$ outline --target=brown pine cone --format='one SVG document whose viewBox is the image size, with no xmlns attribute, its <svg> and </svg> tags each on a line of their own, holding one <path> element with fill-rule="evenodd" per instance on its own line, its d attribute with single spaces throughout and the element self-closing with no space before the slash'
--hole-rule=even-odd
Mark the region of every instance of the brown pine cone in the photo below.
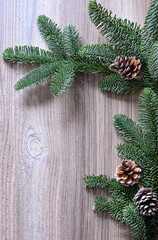
<svg viewBox="0 0 158 240">
<path fill-rule="evenodd" d="M 133 185 L 138 183 L 140 178 L 141 178 L 141 168 L 139 167 L 138 166 L 134 161 L 128 160 L 123 160 L 120 164 L 116 170 L 116 174 L 115 174 L 117 181 L 118 181 L 122 184 L 126 186 L 128 186 Z"/>
<path fill-rule="evenodd" d="M 141 215 L 146 216 L 148 216 L 155 215 L 155 214 L 158 209 L 158 201 L 157 197 L 155 193 L 153 193 L 151 188 L 141 188 L 136 194 L 133 200 L 134 204 L 136 205 L 138 210 L 139 210 Z"/>
<path fill-rule="evenodd" d="M 118 72 L 119 73 L 120 73 L 122 78 L 128 79 L 132 79 L 136 77 L 139 74 L 141 66 L 139 58 L 137 61 L 135 58 L 136 57 L 117 56 L 119 57 L 116 57 L 115 62 L 115 66 L 119 69 Z"/>
</svg>

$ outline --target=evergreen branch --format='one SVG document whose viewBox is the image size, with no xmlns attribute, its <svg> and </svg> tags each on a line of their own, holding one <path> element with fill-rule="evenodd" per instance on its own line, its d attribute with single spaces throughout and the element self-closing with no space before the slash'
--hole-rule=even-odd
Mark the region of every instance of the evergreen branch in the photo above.
<svg viewBox="0 0 158 240">
<path fill-rule="evenodd" d="M 150 73 L 153 77 L 154 78 L 156 78 L 156 83 L 158 79 L 158 40 L 157 43 L 156 41 L 154 45 L 153 45 L 149 55 L 148 64 L 148 66 Z"/>
<path fill-rule="evenodd" d="M 132 201 L 133 198 L 137 191 L 138 190 L 134 187 L 126 187 L 122 185 L 114 179 L 110 179 L 108 182 L 108 187 L 107 185 L 108 190 L 111 195 L 116 201 L 118 200 L 124 202 L 128 202 Z"/>
<path fill-rule="evenodd" d="M 85 187 L 90 188 L 107 188 L 109 192 L 112 196 L 113 197 L 117 200 L 118 199 L 122 201 L 130 201 L 132 200 L 135 193 L 136 193 L 136 189 L 132 187 L 128 187 L 128 188 L 122 185 L 114 179 L 108 179 L 106 175 L 100 175 L 98 176 L 92 175 L 88 176 L 85 176 L 83 179 L 83 180 Z"/>
<path fill-rule="evenodd" d="M 124 223 L 123 212 L 123 208 L 125 204 L 126 203 L 114 200 L 109 201 L 104 197 L 100 196 L 96 196 L 95 201 L 93 206 L 93 210 L 98 212 L 99 211 L 107 211 L 111 216 L 117 220 L 118 220 Z"/>
<path fill-rule="evenodd" d="M 142 143 L 143 139 L 143 133 L 141 129 L 133 120 L 122 114 L 118 114 L 120 115 L 115 115 L 113 119 L 114 126 L 115 128 L 122 138 L 124 140 L 128 142 L 134 142 L 138 144 L 139 146 Z"/>
<path fill-rule="evenodd" d="M 158 211 L 155 216 L 151 217 L 150 221 L 147 220 L 149 219 L 145 219 L 146 221 L 145 220 L 147 228 L 147 233 L 148 239 L 153 240 L 155 240 L 157 236 L 158 232 Z"/>
<path fill-rule="evenodd" d="M 123 20 L 121 18 L 117 18 L 116 15 L 112 18 L 112 12 L 105 9 L 100 4 L 95 1 L 90 1 L 88 8 L 89 15 L 91 20 L 100 31 L 101 34 L 106 37 L 107 41 L 115 46 L 120 48 L 124 54 L 133 55 L 134 55 L 139 58 L 140 54 L 141 36 L 141 32 L 140 27 L 133 23 L 134 22 L 127 21 L 127 19 Z"/>
<path fill-rule="evenodd" d="M 81 48 L 82 44 L 82 39 L 80 37 L 78 32 L 74 26 L 70 25 L 64 28 L 63 34 L 63 38 L 64 46 L 66 53 L 69 57 L 77 58 L 79 49 Z"/>
<path fill-rule="evenodd" d="M 79 52 L 80 57 L 89 61 L 96 63 L 96 62 L 99 63 L 105 64 L 109 66 L 114 61 L 117 56 L 121 55 L 120 49 L 119 51 L 118 49 L 111 47 L 113 46 L 109 46 L 106 44 L 101 45 L 99 44 L 94 44 L 92 45 L 87 45 L 82 48 Z"/>
<path fill-rule="evenodd" d="M 141 49 L 142 47 L 142 53 L 143 53 L 145 58 L 148 58 L 149 52 L 152 46 L 158 39 L 158 1 L 156 0 L 152 0 L 151 4 L 146 17 L 142 33 L 142 44 Z"/>
<path fill-rule="evenodd" d="M 39 28 L 40 32 L 42 35 L 47 44 L 49 49 L 56 55 L 56 57 L 60 58 L 64 58 L 65 56 L 63 40 L 63 35 L 60 28 L 58 27 L 56 23 L 52 22 L 52 20 L 44 15 L 40 15 L 37 20 L 37 24 Z"/>
<path fill-rule="evenodd" d="M 99 83 L 99 87 L 100 87 L 102 91 L 107 91 L 116 92 L 118 94 L 128 94 L 141 88 L 143 88 L 144 85 L 143 80 L 132 79 L 129 81 L 123 78 L 117 73 L 112 73 L 106 77 L 103 78 Z"/>
<path fill-rule="evenodd" d="M 141 216 L 136 208 L 137 207 L 133 205 L 133 203 L 130 204 L 125 206 L 123 210 L 124 219 L 126 224 L 132 228 L 133 232 L 133 237 L 138 240 L 147 240 L 147 236 L 146 225 L 143 216 Z"/>
<path fill-rule="evenodd" d="M 83 179 L 83 180 L 85 187 L 90 188 L 103 188 L 107 187 L 108 184 L 108 180 L 106 176 L 104 175 L 94 176 L 96 175 L 93 175 L 89 176 L 85 176 Z"/>
<path fill-rule="evenodd" d="M 157 155 L 153 155 L 150 160 L 150 177 L 151 179 L 150 184 L 152 188 L 152 191 L 156 193 L 158 197 L 158 157 Z"/>
<path fill-rule="evenodd" d="M 96 196 L 94 203 L 92 210 L 93 208 L 93 210 L 98 212 L 99 211 L 107 211 L 107 207 L 108 201 L 105 197 L 101 196 Z"/>
<path fill-rule="evenodd" d="M 15 90 L 19 90 L 31 85 L 41 82 L 46 80 L 54 74 L 58 67 L 58 63 L 53 63 L 55 64 L 49 63 L 51 64 L 46 64 L 35 69 L 26 75 L 15 84 Z"/>
<path fill-rule="evenodd" d="M 110 71 L 107 65 L 91 61 L 92 60 L 80 59 L 80 61 L 76 62 L 74 62 L 75 67 L 76 71 L 76 72 L 80 72 L 89 73 L 89 72 L 98 75 L 96 74 L 101 74 L 110 73 Z"/>
<path fill-rule="evenodd" d="M 158 150 L 158 98 L 156 93 L 154 93 L 151 89 L 147 88 L 142 91 L 142 92 L 139 99 L 139 113 L 140 111 L 138 118 L 139 122 L 145 133 L 144 136 L 146 143 L 146 147 L 148 147 L 148 151 L 152 154 L 153 152 Z"/>
<path fill-rule="evenodd" d="M 66 92 L 71 85 L 74 79 L 75 75 L 75 69 L 73 64 L 69 62 L 65 61 L 63 61 L 59 67 L 58 71 L 55 73 L 51 80 L 51 91 L 54 95 L 54 96 L 58 97 L 60 95 L 64 92 Z"/>
<path fill-rule="evenodd" d="M 53 62 L 55 58 L 54 59 L 54 54 L 48 51 L 46 51 L 37 47 L 29 46 L 16 46 L 13 48 L 8 48 L 4 50 L 3 55 L 3 59 L 4 59 L 9 62 L 16 63 L 25 64 L 29 63 L 33 65 L 36 64 L 43 64 Z"/>
</svg>

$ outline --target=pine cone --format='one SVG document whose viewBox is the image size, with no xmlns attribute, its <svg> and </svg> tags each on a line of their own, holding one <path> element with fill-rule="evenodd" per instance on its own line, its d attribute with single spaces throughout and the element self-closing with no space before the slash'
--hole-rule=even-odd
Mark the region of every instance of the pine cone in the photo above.
<svg viewBox="0 0 158 240">
<path fill-rule="evenodd" d="M 133 185 L 138 183 L 140 178 L 141 178 L 141 168 L 139 167 L 138 166 L 134 161 L 128 160 L 123 160 L 120 164 L 116 170 L 116 175 L 115 175 L 117 179 L 117 181 L 118 181 L 122 184 L 126 186 L 128 186 Z"/>
<path fill-rule="evenodd" d="M 138 210 L 139 210 L 141 215 L 146 216 L 148 216 L 155 215 L 155 214 L 158 209 L 158 201 L 157 197 L 155 193 L 153 193 L 151 188 L 141 188 L 137 193 L 134 198 L 133 200 L 135 205 L 136 205 Z"/>
<path fill-rule="evenodd" d="M 119 69 L 118 72 L 119 73 L 120 73 L 122 78 L 128 79 L 132 79 L 136 77 L 139 74 L 141 66 L 140 61 L 141 60 L 136 60 L 135 57 L 130 57 L 118 56 L 117 58 L 116 56 L 115 62 L 115 66 Z"/>
</svg>

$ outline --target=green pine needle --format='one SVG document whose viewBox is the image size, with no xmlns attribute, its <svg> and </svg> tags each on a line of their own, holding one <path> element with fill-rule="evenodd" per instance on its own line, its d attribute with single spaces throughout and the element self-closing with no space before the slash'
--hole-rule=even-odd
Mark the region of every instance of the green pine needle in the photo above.
<svg viewBox="0 0 158 240">
<path fill-rule="evenodd" d="M 80 37 L 78 32 L 74 26 L 70 25 L 68 26 L 66 26 L 63 31 L 63 38 L 64 46 L 66 53 L 69 57 L 78 58 L 78 52 L 80 49 L 82 45 L 82 39 Z"/>
<path fill-rule="evenodd" d="M 134 79 L 128 80 L 127 80 L 123 78 L 117 73 L 111 73 L 111 74 L 103 78 L 99 83 L 99 89 L 100 87 L 102 91 L 107 91 L 116 92 L 118 94 L 128 94 L 141 88 L 143 88 L 144 84 L 143 80 Z"/>
<path fill-rule="evenodd" d="M 75 74 L 75 69 L 73 64 L 69 62 L 62 62 L 58 70 L 54 75 L 51 80 L 51 91 L 53 94 L 53 95 L 57 97 L 64 92 L 66 92 L 71 85 L 74 80 Z"/>
<path fill-rule="evenodd" d="M 153 153 L 154 151 L 158 151 L 158 96 L 155 92 L 148 88 L 147 88 L 142 91 L 142 92 L 139 99 L 139 114 L 138 118 L 139 122 L 145 133 L 145 139 L 147 148 L 148 146 L 148 151 L 152 152 Z"/>
<path fill-rule="evenodd" d="M 113 46 L 109 46 L 106 44 L 101 45 L 99 44 L 95 44 L 91 45 L 87 45 L 82 48 L 79 53 L 82 59 L 84 58 L 94 63 L 100 63 L 105 64 L 109 66 L 112 62 L 113 63 L 116 57 L 121 54 L 120 50 L 117 49 L 112 47 Z"/>
<path fill-rule="evenodd" d="M 141 128 L 133 120 L 122 114 L 118 114 L 120 115 L 115 115 L 113 119 L 115 129 L 116 129 L 122 138 L 124 140 L 128 142 L 134 142 L 138 144 L 141 144 L 143 140 L 143 133 Z"/>
<path fill-rule="evenodd" d="M 148 60 L 148 66 L 150 73 L 152 77 L 156 78 L 157 81 L 158 79 L 158 41 L 154 43 L 150 52 Z"/>
<path fill-rule="evenodd" d="M 123 213 L 123 208 L 125 204 L 125 202 L 123 203 L 124 202 L 120 202 L 116 200 L 114 200 L 108 201 L 105 197 L 101 196 L 96 196 L 95 201 L 93 206 L 93 210 L 98 212 L 99 211 L 106 211 L 114 218 L 119 221 L 124 222 Z"/>
<path fill-rule="evenodd" d="M 16 63 L 25 64 L 29 63 L 33 65 L 36 64 L 43 64 L 52 62 L 56 59 L 55 58 L 54 54 L 48 51 L 46 51 L 37 47 L 29 46 L 16 46 L 13 48 L 7 48 L 3 53 L 3 59 L 4 59 L 9 62 Z"/>
<path fill-rule="evenodd" d="M 121 18 L 117 18 L 116 16 L 112 17 L 112 12 L 102 7 L 100 3 L 98 3 L 95 1 L 90 1 L 88 8 L 89 16 L 91 20 L 100 31 L 101 34 L 106 37 L 107 41 L 115 46 L 120 48 L 124 54 L 133 55 L 134 55 L 139 58 L 140 54 L 141 36 L 141 32 L 140 27 L 133 23 L 134 22 L 127 21 L 127 19 L 123 20 Z"/>
<path fill-rule="evenodd" d="M 64 48 L 63 37 L 61 30 L 57 25 L 56 23 L 52 22 L 52 20 L 44 15 L 40 15 L 37 20 L 37 24 L 39 28 L 40 32 L 41 33 L 49 48 L 56 56 L 56 57 L 60 58 L 64 58 L 65 56 Z"/>
<path fill-rule="evenodd" d="M 130 226 L 133 231 L 132 232 L 133 237 L 138 240 L 148 240 L 147 237 L 147 231 L 144 217 L 140 215 L 138 211 L 135 206 L 134 206 L 132 202 L 131 204 L 125 206 L 123 210 L 124 220 L 126 225 Z"/>
<path fill-rule="evenodd" d="M 53 63 L 55 64 L 50 63 L 48 64 L 46 64 L 35 69 L 29 73 L 17 82 L 14 87 L 16 91 L 24 88 L 31 85 L 39 83 L 45 81 L 49 78 L 54 74 L 58 67 L 58 63 Z"/>
<path fill-rule="evenodd" d="M 90 188 L 103 188 L 107 187 L 108 184 L 108 180 L 106 176 L 104 175 L 94 176 L 96 175 L 93 175 L 89 176 L 85 176 L 83 179 L 83 180 L 85 187 Z"/>
<path fill-rule="evenodd" d="M 141 45 L 143 56 L 144 54 L 145 59 L 147 59 L 151 48 L 154 43 L 158 40 L 158 1 L 156 0 L 152 0 L 151 3 L 151 4 L 146 17 L 142 33 L 142 41 Z"/>
</svg>

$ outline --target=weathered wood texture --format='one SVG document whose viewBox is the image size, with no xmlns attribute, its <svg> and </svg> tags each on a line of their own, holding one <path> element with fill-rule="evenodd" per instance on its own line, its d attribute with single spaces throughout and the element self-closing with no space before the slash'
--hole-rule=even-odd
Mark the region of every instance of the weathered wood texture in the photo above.
<svg viewBox="0 0 158 240">
<path fill-rule="evenodd" d="M 0 66 L 0 113 L 1 133 L 0 156 L 0 239 L 5 240 L 124 240 L 129 237 L 129 229 L 123 225 L 115 221 L 107 214 L 97 214 L 92 211 L 93 200 L 96 193 L 101 193 L 107 196 L 107 191 L 89 191 L 84 189 L 82 179 L 85 174 L 106 174 L 112 177 L 120 160 L 116 157 L 115 146 L 120 140 L 112 124 L 112 117 L 118 113 L 123 113 L 136 120 L 139 93 L 121 97 L 111 93 L 102 93 L 98 88 L 98 80 L 101 78 L 86 74 L 79 74 L 69 92 L 56 99 L 49 93 L 49 84 L 25 90 L 18 93 L 14 91 L 13 87 L 16 81 L 32 68 L 8 64 L 1 59 Z M 37 28 L 36 21 L 38 15 L 45 14 L 50 17 L 62 27 L 70 23 L 77 27 L 85 43 L 103 43 L 104 39 L 89 20 L 87 9 L 88 0 L 0 0 L 0 54 L 6 47 L 18 45 L 32 45 L 46 48 L 45 44 Z M 99 0 L 102 4 L 123 18 L 127 18 L 142 24 L 151 0 Z"/>
</svg>

